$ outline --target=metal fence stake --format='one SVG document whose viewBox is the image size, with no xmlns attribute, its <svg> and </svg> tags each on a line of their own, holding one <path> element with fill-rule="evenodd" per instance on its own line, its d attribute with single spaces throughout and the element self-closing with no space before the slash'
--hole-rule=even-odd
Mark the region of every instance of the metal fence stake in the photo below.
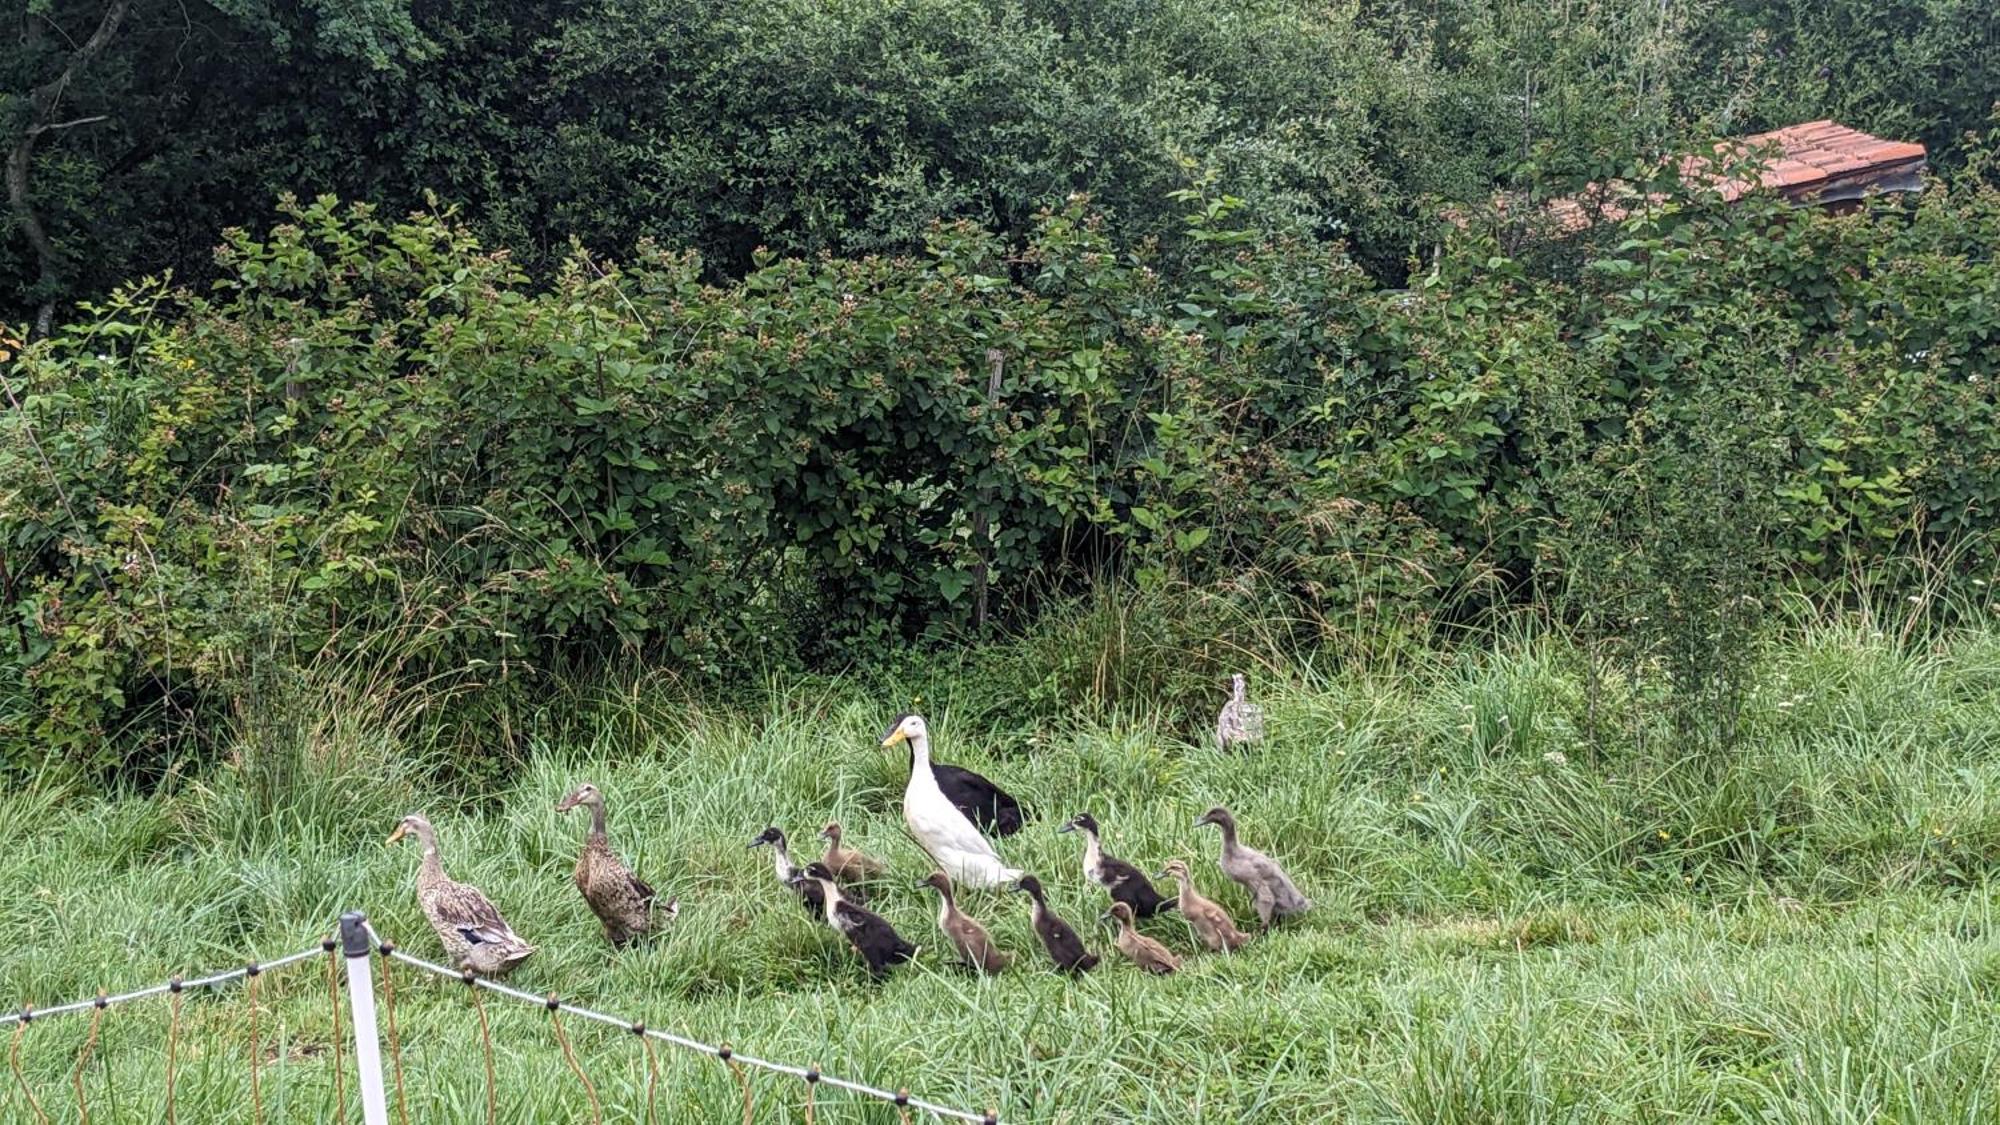
<svg viewBox="0 0 2000 1125">
<path fill-rule="evenodd" d="M 365 916 L 357 911 L 341 915 L 340 936 L 345 962 L 357 1067 L 365 1125 L 388 1125 L 388 1115 L 378 1036 L 371 960 L 373 952 Z"/>
</svg>

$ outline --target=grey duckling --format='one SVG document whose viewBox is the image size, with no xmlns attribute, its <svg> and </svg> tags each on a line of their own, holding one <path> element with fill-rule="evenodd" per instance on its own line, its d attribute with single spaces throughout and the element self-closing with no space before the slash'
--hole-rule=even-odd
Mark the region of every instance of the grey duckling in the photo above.
<svg viewBox="0 0 2000 1125">
<path fill-rule="evenodd" d="M 790 856 L 785 834 L 776 826 L 767 828 L 746 846 L 750 849 L 767 846 L 773 847 L 773 865 L 777 880 L 798 896 L 805 911 L 815 919 L 823 919 L 825 907 L 824 896 L 818 883 L 803 875 L 803 871 Z"/>
<path fill-rule="evenodd" d="M 1268 856 L 1239 842 L 1234 817 L 1226 808 L 1216 805 L 1195 822 L 1197 827 L 1212 824 L 1220 828 L 1223 838 L 1219 862 L 1224 873 L 1241 885 L 1251 894 L 1253 905 L 1263 927 L 1268 929 L 1276 919 L 1302 914 L 1311 908 L 1311 901 L 1303 896 L 1278 864 Z"/>
</svg>

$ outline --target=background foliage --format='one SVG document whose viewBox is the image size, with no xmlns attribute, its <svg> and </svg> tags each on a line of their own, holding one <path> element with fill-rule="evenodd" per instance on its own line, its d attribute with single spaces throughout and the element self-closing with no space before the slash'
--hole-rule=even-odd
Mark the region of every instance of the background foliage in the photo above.
<svg viewBox="0 0 2000 1125">
<path fill-rule="evenodd" d="M 1600 232 L 1572 279 L 1533 276 L 1475 223 L 1407 290 L 1382 290 L 1337 247 L 1264 235 L 1235 198 L 1190 188 L 1172 241 L 1125 244 L 1086 199 L 1043 213 L 1019 252 L 968 222 L 936 228 L 923 255 L 804 259 L 763 255 L 740 281 L 707 283 L 698 257 L 647 246 L 625 264 L 575 252 L 543 286 L 447 213 L 389 221 L 368 205 L 297 203 L 267 237 L 232 232 L 206 296 L 147 282 L 124 290 L 11 365 L 20 407 L 0 416 L 9 660 L 36 700 L 32 737 L 108 766 L 130 740 L 243 698 L 259 666 L 381 651 L 399 672 L 506 692 L 575 662 L 640 657 L 693 673 L 839 663 L 884 644 L 991 625 L 1024 626 L 1042 603 L 1103 575 L 1222 592 L 1316 646 L 1427 631 L 1496 604 L 1542 599 L 1607 639 L 1606 659 L 1710 701 L 1742 691 L 1725 656 L 1754 641 L 1757 603 L 1990 533 L 2000 486 L 1992 381 L 2000 355 L 2000 193 L 1970 178 L 1860 220 L 1692 197 Z"/>
<path fill-rule="evenodd" d="M 24 189 L 0 235 L 0 320 L 101 295 L 126 279 L 170 269 L 184 282 L 205 282 L 218 230 L 267 227 L 280 192 L 372 200 L 394 215 L 422 206 L 426 189 L 454 202 L 487 244 L 509 246 L 532 277 L 550 277 L 575 241 L 622 257 L 642 238 L 698 249 L 712 278 L 747 273 L 759 244 L 789 254 L 917 251 L 934 220 L 968 220 L 1016 245 L 1030 238 L 1038 210 L 1074 190 L 1090 193 L 1124 242 L 1172 233 L 1180 214 L 1168 198 L 1196 166 L 1215 169 L 1268 228 L 1352 239 L 1358 259 L 1377 278 L 1397 282 L 1412 251 L 1429 247 L 1436 200 L 1479 200 L 1497 185 L 1559 189 L 1686 140 L 1833 116 L 1864 130 L 1925 141 L 1940 167 L 1959 166 L 1963 133 L 1984 121 L 2000 83 L 2000 44 L 1985 0 L 1886 5 L 1855 0 L 1599 0 L 1550 6 L 1518 0 L 1143 2 L 1087 0 L 788 0 L 753 6 L 649 0 L 369 0 L 365 3 L 126 0 L 17 0 L 0 8 L 0 148 L 24 147 Z M 49 233 L 51 255 L 36 254 L 21 222 L 32 211 Z M 108 40 L 78 64 L 94 30 L 110 25 Z"/>
</svg>

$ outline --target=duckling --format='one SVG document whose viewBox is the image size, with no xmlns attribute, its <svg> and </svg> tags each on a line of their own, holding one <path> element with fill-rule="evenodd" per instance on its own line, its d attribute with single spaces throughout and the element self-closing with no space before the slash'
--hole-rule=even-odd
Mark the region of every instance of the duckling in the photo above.
<svg viewBox="0 0 2000 1125">
<path fill-rule="evenodd" d="M 822 892 L 827 923 L 845 936 L 867 964 L 872 975 L 879 977 L 891 966 L 910 961 L 919 950 L 904 940 L 886 919 L 846 899 L 824 863 L 814 862 L 805 868 L 804 875 L 817 882 Z"/>
<path fill-rule="evenodd" d="M 1208 949 L 1215 952 L 1236 951 L 1251 940 L 1250 935 L 1239 930 L 1226 910 L 1215 902 L 1201 895 L 1194 887 L 1189 869 L 1185 861 L 1175 860 L 1167 864 L 1161 875 L 1175 879 L 1179 887 L 1178 910 L 1189 926 Z"/>
<path fill-rule="evenodd" d="M 772 847 L 775 874 L 779 881 L 798 896 L 806 912 L 817 920 L 823 917 L 825 908 L 824 896 L 817 882 L 805 877 L 790 855 L 785 835 L 781 830 L 774 826 L 767 828 L 746 846 L 750 849 L 766 846 Z"/>
<path fill-rule="evenodd" d="M 876 879 L 887 873 L 887 865 L 880 860 L 854 849 L 844 848 L 841 843 L 843 829 L 838 822 L 827 823 L 819 837 L 828 843 L 822 861 L 839 882 L 846 883 Z"/>
<path fill-rule="evenodd" d="M 1239 843 L 1234 818 L 1227 809 L 1216 805 L 1195 822 L 1196 827 L 1212 823 L 1221 829 L 1223 837 L 1219 863 L 1224 873 L 1251 892 L 1254 908 L 1264 929 L 1268 929 L 1276 919 L 1302 914 L 1311 908 L 1312 902 L 1302 895 L 1279 865 L 1267 855 Z"/>
<path fill-rule="evenodd" d="M 1083 870 L 1087 879 L 1104 887 L 1114 901 L 1129 904 L 1137 917 L 1151 917 L 1165 910 L 1173 909 L 1175 903 L 1160 894 L 1135 865 L 1107 854 L 1102 850 L 1098 825 L 1090 813 L 1084 811 L 1059 828 L 1059 832 L 1081 831 L 1084 835 Z"/>
<path fill-rule="evenodd" d="M 915 839 L 938 866 L 961 885 L 976 888 L 996 887 L 1021 876 L 1021 871 L 1005 866 L 993 844 L 981 835 L 971 819 L 943 791 L 930 761 L 927 728 L 922 716 L 912 714 L 901 716 L 880 742 L 885 749 L 906 741 L 910 748 L 910 771 L 903 802 L 904 821 Z"/>
<path fill-rule="evenodd" d="M 402 819 L 385 843 L 393 844 L 408 835 L 416 835 L 423 847 L 422 862 L 416 882 L 418 902 L 453 964 L 458 968 L 485 977 L 501 977 L 537 951 L 517 935 L 480 889 L 448 879 L 441 865 L 434 830 L 426 818 L 416 813 Z"/>
<path fill-rule="evenodd" d="M 1180 959 L 1162 944 L 1136 931 L 1134 910 L 1127 902 L 1117 901 L 1112 904 L 1107 916 L 1118 924 L 1119 930 L 1115 943 L 1120 952 L 1144 970 L 1159 975 L 1171 974 L 1179 968 Z"/>
<path fill-rule="evenodd" d="M 1264 717 L 1262 708 L 1248 700 L 1245 675 L 1238 673 L 1232 676 L 1232 695 L 1217 716 L 1216 736 L 1219 748 L 1225 751 L 1254 745 L 1262 740 L 1264 733 Z"/>
<path fill-rule="evenodd" d="M 615 947 L 621 947 L 653 930 L 657 895 L 652 887 L 637 877 L 607 844 L 604 797 L 594 784 L 584 782 L 555 805 L 557 813 L 565 813 L 581 805 L 590 809 L 591 824 L 572 877 L 579 891 L 600 922 L 607 940 Z M 669 901 L 661 912 L 668 920 L 678 914 L 678 902 Z"/>
<path fill-rule="evenodd" d="M 1012 884 L 1011 889 L 1029 895 L 1033 901 L 1032 924 L 1046 951 L 1059 969 L 1074 974 L 1080 974 L 1099 964 L 1098 956 L 1088 951 L 1074 929 L 1047 907 L 1044 889 L 1036 877 L 1025 874 Z"/>
<path fill-rule="evenodd" d="M 1006 968 L 1012 959 L 997 948 L 985 928 L 957 908 L 949 877 L 938 870 L 916 885 L 919 889 L 927 886 L 937 891 L 940 897 L 938 924 L 968 966 L 987 974 L 997 974 Z"/>
</svg>

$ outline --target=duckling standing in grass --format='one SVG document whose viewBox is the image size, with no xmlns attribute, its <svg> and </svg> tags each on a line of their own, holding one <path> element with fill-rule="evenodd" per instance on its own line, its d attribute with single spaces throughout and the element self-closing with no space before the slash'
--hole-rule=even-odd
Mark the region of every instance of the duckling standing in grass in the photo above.
<svg viewBox="0 0 2000 1125">
<path fill-rule="evenodd" d="M 837 822 L 827 823 L 819 837 L 828 843 L 821 861 L 830 870 L 837 881 L 847 883 L 877 879 L 886 873 L 888 867 L 883 861 L 842 845 L 842 826 Z"/>
<path fill-rule="evenodd" d="M 1082 862 L 1086 878 L 1104 887 L 1114 901 L 1129 905 L 1137 917 L 1149 917 L 1174 908 L 1174 902 L 1159 893 L 1135 865 L 1103 852 L 1098 825 L 1089 812 L 1077 815 L 1060 828 L 1059 832 L 1081 831 L 1085 840 Z"/>
<path fill-rule="evenodd" d="M 816 919 L 823 918 L 825 906 L 824 897 L 817 881 L 805 877 L 790 855 L 785 835 L 777 826 L 767 828 L 747 845 L 749 849 L 767 846 L 773 847 L 773 861 L 776 878 L 790 891 L 798 896 L 806 912 Z"/>
<path fill-rule="evenodd" d="M 1096 966 L 1100 959 L 1085 948 L 1081 939 L 1070 925 L 1048 908 L 1043 887 L 1035 876 L 1023 874 L 1013 885 L 1012 889 L 1029 895 L 1033 901 L 1032 914 L 1033 927 L 1049 956 L 1059 969 L 1074 974 L 1079 974 Z"/>
<path fill-rule="evenodd" d="M 832 873 L 823 863 L 815 862 L 806 867 L 803 875 L 818 882 L 824 902 L 827 923 L 845 936 L 867 964 L 872 975 L 879 977 L 891 966 L 909 961 L 917 954 L 917 948 L 904 940 L 886 919 L 846 899 L 832 877 Z"/>
<path fill-rule="evenodd" d="M 1179 958 L 1159 942 L 1136 931 L 1134 910 L 1125 901 L 1113 902 L 1107 916 L 1117 923 L 1119 930 L 1115 943 L 1119 951 L 1141 968 L 1154 974 L 1163 975 L 1175 972 L 1180 966 Z"/>
<path fill-rule="evenodd" d="M 1218 826 L 1223 836 L 1219 863 L 1224 873 L 1249 891 L 1262 927 L 1268 929 L 1276 919 L 1302 914 L 1311 908 L 1311 901 L 1301 894 L 1280 866 L 1268 856 L 1238 842 L 1235 819 L 1227 809 L 1216 805 L 1195 822 L 1196 827 L 1211 824 Z"/>
<path fill-rule="evenodd" d="M 622 947 L 654 929 L 656 892 L 630 870 L 608 845 L 604 797 L 594 784 L 585 783 L 578 786 L 554 806 L 557 813 L 565 813 L 581 805 L 590 809 L 591 824 L 572 876 L 579 891 L 601 923 L 607 940 L 615 947 Z M 659 913 L 669 920 L 678 914 L 678 900 L 670 900 Z"/>
<path fill-rule="evenodd" d="M 1226 910 L 1215 902 L 1203 896 L 1194 888 L 1190 871 L 1185 861 L 1169 861 L 1161 875 L 1175 879 L 1179 887 L 1178 910 L 1189 926 L 1208 949 L 1215 952 L 1236 951 L 1251 940 L 1250 935 L 1239 930 Z"/>
<path fill-rule="evenodd" d="M 968 966 L 987 974 L 997 974 L 1006 968 L 1012 958 L 999 950 L 984 927 L 964 913 L 957 907 L 949 878 L 942 871 L 934 872 L 918 884 L 919 888 L 927 886 L 937 891 L 940 897 L 939 926 Z"/>
<path fill-rule="evenodd" d="M 449 879 L 442 868 L 433 827 L 424 816 L 412 813 L 401 821 L 385 843 L 393 844 L 408 835 L 416 835 L 424 849 L 416 884 L 418 902 L 455 967 L 485 977 L 501 977 L 537 951 L 516 934 L 487 897 L 478 888 Z"/>
</svg>

